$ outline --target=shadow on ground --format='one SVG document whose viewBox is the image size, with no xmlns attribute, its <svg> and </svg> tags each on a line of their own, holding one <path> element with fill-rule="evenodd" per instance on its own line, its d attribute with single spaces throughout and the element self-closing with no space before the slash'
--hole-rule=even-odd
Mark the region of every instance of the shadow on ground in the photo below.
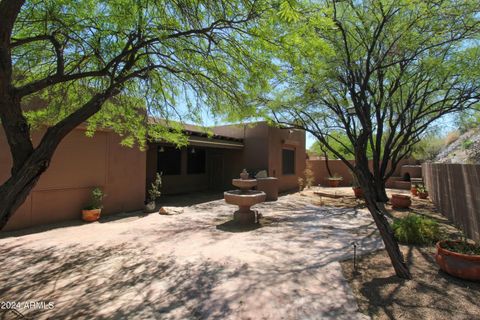
<svg viewBox="0 0 480 320">
<path fill-rule="evenodd" d="M 148 248 L 130 247 L 127 243 L 117 246 L 88 249 L 77 246 L 73 246 L 61 251 L 53 247 L 46 250 L 38 251 L 33 250 L 25 251 L 20 248 L 1 248 L 0 255 L 4 260 L 1 265 L 9 265 L 10 273 L 1 273 L 0 280 L 2 284 L 0 292 L 3 301 L 46 301 L 55 303 L 55 308 L 49 311 L 39 310 L 19 310 L 25 315 L 37 319 L 43 317 L 53 317 L 59 319 L 113 319 L 148 318 L 156 314 L 160 319 L 162 314 L 178 313 L 179 317 L 189 314 L 195 317 L 207 318 L 205 304 L 199 303 L 209 295 L 223 269 L 222 265 L 206 262 L 199 264 L 178 264 L 173 258 L 166 256 L 156 259 L 148 252 Z M 223 311 L 228 315 L 228 310 Z"/>
<path fill-rule="evenodd" d="M 145 216 L 126 216 L 122 219 L 89 225 L 78 226 L 15 238 L 3 239 L 0 246 L 0 264 L 5 267 L 0 271 L 0 298 L 5 301 L 46 301 L 55 303 L 54 310 L 24 310 L 26 315 L 37 319 L 255 319 L 356 319 L 358 315 L 355 301 L 342 274 L 338 261 L 350 258 L 353 252 L 351 242 L 357 241 L 363 253 L 378 249 L 381 245 L 370 217 L 358 210 L 335 208 L 320 208 L 306 201 L 303 197 L 288 196 L 276 202 L 259 205 L 258 209 L 263 215 L 260 229 L 236 230 L 230 223 L 235 208 L 220 201 L 203 203 L 185 209 L 185 213 L 174 216 L 151 215 Z"/>
<path fill-rule="evenodd" d="M 352 264 L 347 262 L 342 263 L 344 273 L 351 283 L 359 304 L 360 310 L 374 319 L 469 319 L 480 319 L 480 283 L 458 279 L 440 271 L 434 260 L 434 248 L 426 247 L 402 246 L 406 260 L 412 273 L 413 280 L 409 281 L 403 280 L 395 276 L 385 251 L 380 251 L 364 257 L 359 261 L 359 275 L 354 277 Z"/>
</svg>

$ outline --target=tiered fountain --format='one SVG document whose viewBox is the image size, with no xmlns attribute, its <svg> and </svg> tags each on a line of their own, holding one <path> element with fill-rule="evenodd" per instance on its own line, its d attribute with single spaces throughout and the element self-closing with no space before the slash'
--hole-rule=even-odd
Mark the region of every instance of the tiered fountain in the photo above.
<svg viewBox="0 0 480 320">
<path fill-rule="evenodd" d="M 250 189 L 257 185 L 257 179 L 249 179 L 249 173 L 244 169 L 240 175 L 240 179 L 233 179 L 232 184 L 240 189 L 224 192 L 224 198 L 227 204 L 238 205 L 239 209 L 234 212 L 234 220 L 242 224 L 251 224 L 255 223 L 256 217 L 256 212 L 250 209 L 253 205 L 266 201 L 266 194 L 262 191 L 252 190 Z"/>
</svg>

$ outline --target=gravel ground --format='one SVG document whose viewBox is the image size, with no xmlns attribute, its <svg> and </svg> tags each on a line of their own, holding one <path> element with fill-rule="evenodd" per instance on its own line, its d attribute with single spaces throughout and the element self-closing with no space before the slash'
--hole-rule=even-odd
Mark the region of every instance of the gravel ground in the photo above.
<svg viewBox="0 0 480 320">
<path fill-rule="evenodd" d="M 312 203 L 312 197 L 294 194 L 280 197 L 279 201 L 255 206 L 264 216 L 257 228 L 243 229 L 232 226 L 231 219 L 235 208 L 221 200 L 183 207 L 183 213 L 176 215 L 120 215 L 89 224 L 75 222 L 51 228 L 40 228 L 21 233 L 4 234 L 0 240 L 0 296 L 2 301 L 31 302 L 52 302 L 54 309 L 29 309 L 22 306 L 21 312 L 35 319 L 289 319 L 364 319 L 368 317 L 359 312 L 354 296 L 343 274 L 339 261 L 352 258 L 351 241 L 361 243 L 361 252 L 366 253 L 380 249 L 383 245 L 376 234 L 371 217 L 363 210 L 319 206 Z"/>
<path fill-rule="evenodd" d="M 401 280 L 392 274 L 389 257 L 384 250 L 371 254 L 360 259 L 357 276 L 353 272 L 353 266 L 351 262 L 342 262 L 344 273 L 352 287 L 361 312 L 370 316 L 374 319 L 398 319 L 413 320 L 424 319 L 429 320 L 458 319 L 471 320 L 480 319 L 480 283 L 462 280 L 448 275 L 439 270 L 434 260 L 434 248 L 428 247 L 413 247 L 401 246 L 406 257 L 414 280 L 409 281 Z"/>
<path fill-rule="evenodd" d="M 404 319 L 408 320 L 427 319 L 435 320 L 452 319 L 472 320 L 480 319 L 480 283 L 458 279 L 440 271 L 434 259 L 435 250 L 434 246 L 401 246 L 414 280 L 407 281 L 397 278 L 391 266 L 389 258 L 385 250 L 372 253 L 360 258 L 358 265 L 357 273 L 353 272 L 353 265 L 351 261 L 342 261 L 342 267 L 356 297 L 361 312 L 375 319 Z M 411 209 L 398 211 L 386 206 L 393 217 L 402 217 L 412 213 L 425 216 L 438 221 L 444 238 L 455 238 L 461 236 L 459 230 L 452 226 L 447 219 L 437 212 L 430 201 L 413 198 Z"/>
</svg>

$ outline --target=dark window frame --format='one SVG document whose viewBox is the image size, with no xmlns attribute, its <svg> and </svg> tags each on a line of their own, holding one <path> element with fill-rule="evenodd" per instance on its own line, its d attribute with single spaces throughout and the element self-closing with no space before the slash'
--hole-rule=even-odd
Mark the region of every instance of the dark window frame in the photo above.
<svg viewBox="0 0 480 320">
<path fill-rule="evenodd" d="M 199 148 L 189 147 L 188 149 L 187 147 L 187 175 L 197 175 L 206 174 L 207 172 L 206 149 L 202 148 Z M 196 153 L 192 153 L 193 148 L 194 148 L 195 152 Z M 194 162 L 191 161 L 194 160 Z"/>
<path fill-rule="evenodd" d="M 293 148 L 282 148 L 282 175 L 295 175 L 296 173 L 296 150 Z"/>
<path fill-rule="evenodd" d="M 157 146 L 157 172 L 161 173 L 164 176 L 177 176 L 182 174 L 182 154 L 181 150 L 174 147 L 168 146 Z M 173 163 L 174 165 L 173 169 L 169 168 L 168 169 L 164 166 L 172 165 Z M 162 147 L 164 150 L 162 153 L 161 150 Z M 162 159 L 162 154 L 163 156 L 164 159 Z"/>
</svg>

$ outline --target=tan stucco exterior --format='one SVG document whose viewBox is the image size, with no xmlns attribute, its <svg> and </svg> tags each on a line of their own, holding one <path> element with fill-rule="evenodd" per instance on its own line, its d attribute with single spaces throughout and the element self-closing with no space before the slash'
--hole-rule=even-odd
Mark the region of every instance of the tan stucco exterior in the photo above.
<svg viewBox="0 0 480 320">
<path fill-rule="evenodd" d="M 231 125 L 212 127 L 214 133 L 221 136 L 242 139 L 244 145 L 242 149 L 207 148 L 207 169 L 205 174 L 199 175 L 187 175 L 186 149 L 182 149 L 182 166 L 180 175 L 164 176 L 162 180 L 163 185 L 162 190 L 163 194 L 184 193 L 211 189 L 211 180 L 219 177 L 222 182 L 219 189 L 223 190 L 234 189 L 231 183 L 232 178 L 237 178 L 243 168 L 252 171 L 267 170 L 269 176 L 278 178 L 279 191 L 283 192 L 298 189 L 298 176 L 302 175 L 305 168 L 306 153 L 305 148 L 305 131 L 282 129 L 269 126 L 265 121 L 251 124 Z M 282 175 L 282 148 L 295 149 L 295 174 L 289 175 Z M 148 152 L 147 177 L 147 185 L 151 182 L 157 170 L 156 165 L 157 160 L 156 156 L 157 144 L 151 144 Z M 216 163 L 209 166 L 215 157 Z"/>
<path fill-rule="evenodd" d="M 97 186 L 101 187 L 107 195 L 104 201 L 104 208 L 101 214 L 108 214 L 141 209 L 145 198 L 145 183 L 146 153 L 141 151 L 137 148 L 129 148 L 120 146 L 120 139 L 115 133 L 104 131 L 98 131 L 93 138 L 86 137 L 83 129 L 76 129 L 63 140 L 56 151 L 50 165 L 24 203 L 12 217 L 4 230 L 13 230 L 38 225 L 81 218 L 81 208 L 88 204 L 91 189 Z M 0 184 L 8 179 L 11 167 L 11 158 L 3 129 L 0 133 Z M 38 142 L 42 132 L 36 132 L 33 136 L 33 141 Z"/>
<path fill-rule="evenodd" d="M 68 220 L 80 219 L 82 208 L 88 204 L 92 187 L 101 187 L 107 196 L 104 200 L 103 215 L 142 209 L 147 189 L 154 177 L 157 170 L 157 143 L 150 144 L 146 152 L 140 151 L 137 147 L 129 148 L 120 146 L 120 138 L 112 132 L 104 130 L 97 131 L 93 138 L 86 137 L 84 129 L 78 128 L 69 134 L 61 143 L 55 153 L 50 165 L 24 203 L 15 213 L 4 230 L 11 230 Z M 296 189 L 298 176 L 302 175 L 305 167 L 305 132 L 270 127 L 264 121 L 250 125 L 223 126 L 212 128 L 217 135 L 225 137 L 221 140 L 230 146 L 220 144 L 207 146 L 198 141 L 205 138 L 197 138 L 197 146 L 206 150 L 206 172 L 202 174 L 187 174 L 187 149 L 182 149 L 181 174 L 162 176 L 162 194 L 186 193 L 207 190 L 223 191 L 235 188 L 231 185 L 232 178 L 237 178 L 243 168 L 256 171 L 267 170 L 269 176 L 278 178 L 280 192 Z M 11 168 L 11 159 L 4 132 L 0 130 L 0 184 L 8 179 Z M 295 149 L 295 174 L 282 175 L 282 148 Z M 36 144 L 42 136 L 42 132 L 35 132 L 32 139 Z M 232 142 L 229 138 L 238 139 Z"/>
</svg>

